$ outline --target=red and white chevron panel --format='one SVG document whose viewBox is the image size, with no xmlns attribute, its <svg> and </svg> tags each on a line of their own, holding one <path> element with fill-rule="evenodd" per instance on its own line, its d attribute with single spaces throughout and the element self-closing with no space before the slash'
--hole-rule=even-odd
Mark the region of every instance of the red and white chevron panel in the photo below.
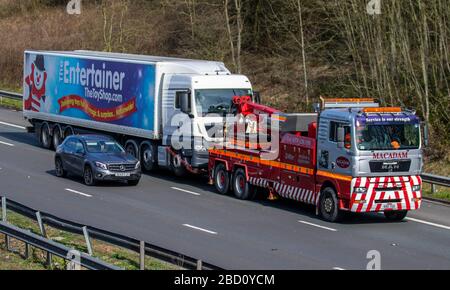
<svg viewBox="0 0 450 290">
<path fill-rule="evenodd" d="M 396 177 L 361 177 L 353 178 L 351 184 L 352 191 L 350 205 L 350 210 L 353 212 L 375 212 L 389 210 L 415 210 L 421 207 L 421 190 L 417 191 L 412 190 L 413 185 L 421 185 L 422 181 L 420 176 L 398 176 Z M 366 193 L 354 193 L 354 187 L 361 187 L 367 189 Z"/>
<path fill-rule="evenodd" d="M 317 204 L 317 200 L 318 195 L 315 195 L 313 191 L 303 188 L 295 187 L 275 182 L 274 184 L 274 188 L 277 193 L 281 196 L 288 199 L 291 199 L 315 205 Z"/>
<path fill-rule="evenodd" d="M 316 205 L 317 201 L 318 195 L 317 196 L 310 190 L 303 188 L 295 187 L 283 184 L 277 182 L 273 182 L 273 188 L 277 194 L 284 198 L 295 200 L 307 203 Z M 249 183 L 256 186 L 263 187 L 268 187 L 269 181 L 265 179 L 261 178 L 249 177 Z"/>
<path fill-rule="evenodd" d="M 261 178 L 249 177 L 249 180 L 248 180 L 250 184 L 261 187 L 267 187 L 268 185 L 268 181 L 265 179 Z"/>
</svg>

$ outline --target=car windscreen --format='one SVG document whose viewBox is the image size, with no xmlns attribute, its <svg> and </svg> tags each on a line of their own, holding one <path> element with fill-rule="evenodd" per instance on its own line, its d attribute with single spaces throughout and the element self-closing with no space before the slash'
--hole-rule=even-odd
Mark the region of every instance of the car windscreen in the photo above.
<svg viewBox="0 0 450 290">
<path fill-rule="evenodd" d="M 87 151 L 90 153 L 120 153 L 124 152 L 124 150 L 118 143 L 114 141 L 94 140 L 89 140 L 85 142 L 86 144 Z"/>
</svg>

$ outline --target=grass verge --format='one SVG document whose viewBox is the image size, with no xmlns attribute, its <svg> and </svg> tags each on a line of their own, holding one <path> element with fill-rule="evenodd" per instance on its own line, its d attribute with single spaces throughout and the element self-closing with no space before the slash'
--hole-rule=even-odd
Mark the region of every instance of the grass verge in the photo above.
<svg viewBox="0 0 450 290">
<path fill-rule="evenodd" d="M 0 107 L 11 108 L 11 109 L 22 110 L 23 106 L 23 104 L 21 100 L 19 100 L 3 97 L 0 96 Z"/>
<path fill-rule="evenodd" d="M 0 270 L 63 270 L 67 268 L 67 263 L 64 259 L 56 257 L 52 257 L 52 265 L 46 265 L 46 252 L 32 247 L 27 260 L 24 256 L 25 250 L 24 243 L 14 239 L 10 239 L 10 248 L 13 251 L 6 251 L 4 236 L 0 234 Z M 139 254 L 135 252 L 122 248 L 100 241 L 92 239 L 92 244 L 94 256 L 104 261 L 128 270 L 139 270 Z M 47 226 L 46 231 L 49 238 L 59 243 L 83 252 L 87 252 L 87 248 L 83 236 L 66 232 Z M 8 210 L 8 222 L 23 229 L 27 229 L 34 233 L 40 234 L 37 222 L 27 218 Z M 146 256 L 145 263 L 146 269 L 151 270 L 180 270 L 181 268 L 163 261 Z"/>
</svg>

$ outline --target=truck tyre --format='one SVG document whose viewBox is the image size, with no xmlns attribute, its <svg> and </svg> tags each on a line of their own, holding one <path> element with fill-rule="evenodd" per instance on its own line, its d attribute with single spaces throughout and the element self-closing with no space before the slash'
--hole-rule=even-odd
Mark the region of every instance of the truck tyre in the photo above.
<svg viewBox="0 0 450 290">
<path fill-rule="evenodd" d="M 171 157 L 170 165 L 171 169 L 173 172 L 177 177 L 181 177 L 185 175 L 186 174 L 186 170 L 182 162 L 182 158 L 180 154 L 178 154 L 176 155 Z"/>
<path fill-rule="evenodd" d="M 215 167 L 214 172 L 214 184 L 217 191 L 221 194 L 226 194 L 229 192 L 230 184 L 230 175 L 228 171 L 227 173 L 226 166 L 222 163 L 220 163 Z"/>
<path fill-rule="evenodd" d="M 96 184 L 96 182 L 92 169 L 88 164 L 87 166 L 85 166 L 83 174 L 83 178 L 85 185 L 90 186 L 92 186 Z"/>
<path fill-rule="evenodd" d="M 64 130 L 64 139 L 72 135 L 74 135 L 74 131 L 72 127 L 71 126 L 67 126 Z"/>
<path fill-rule="evenodd" d="M 53 139 L 52 137 L 53 143 L 53 148 L 57 149 L 57 147 L 61 144 L 62 140 L 61 135 L 61 131 L 59 126 L 55 126 L 53 130 Z"/>
<path fill-rule="evenodd" d="M 256 188 L 247 182 L 246 177 L 245 170 L 241 168 L 237 168 L 233 175 L 233 190 L 235 195 L 238 199 L 247 200 L 252 199 L 255 197 L 256 193 Z"/>
<path fill-rule="evenodd" d="M 137 146 L 134 141 L 130 141 L 129 143 L 128 141 L 125 147 L 126 152 L 136 158 L 138 158 L 138 151 Z"/>
<path fill-rule="evenodd" d="M 384 214 L 387 220 L 388 219 L 390 221 L 399 221 L 403 220 L 406 216 L 408 211 L 407 210 L 403 210 L 401 211 L 385 211 Z"/>
<path fill-rule="evenodd" d="M 321 195 L 319 206 L 319 210 L 322 217 L 326 220 L 330 222 L 336 222 L 342 219 L 342 215 L 343 215 L 342 211 L 340 211 L 338 202 L 337 195 L 334 189 L 330 187 L 326 187 L 326 188 L 322 190 Z"/>
<path fill-rule="evenodd" d="M 60 158 L 56 158 L 55 161 L 55 173 L 57 177 L 66 177 L 67 175 L 67 171 L 64 170 L 62 160 Z"/>
<path fill-rule="evenodd" d="M 41 129 L 40 139 L 42 147 L 43 147 L 46 149 L 50 149 L 52 144 L 50 134 L 50 129 L 48 124 L 47 123 L 43 123 L 45 124 L 42 124 Z"/>
<path fill-rule="evenodd" d="M 150 144 L 146 144 L 142 146 L 141 153 L 141 158 L 140 158 L 142 166 L 145 171 L 150 172 L 155 169 L 157 165 L 156 164 L 155 159 L 156 161 L 156 148 L 153 144 L 149 145 Z"/>
</svg>

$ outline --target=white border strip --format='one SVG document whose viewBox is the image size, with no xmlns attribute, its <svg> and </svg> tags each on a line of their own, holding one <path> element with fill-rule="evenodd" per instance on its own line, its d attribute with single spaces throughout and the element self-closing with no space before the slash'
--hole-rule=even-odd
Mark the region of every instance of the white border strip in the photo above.
<svg viewBox="0 0 450 290">
<path fill-rule="evenodd" d="M 0 140 L 0 144 L 1 144 L 8 146 L 13 147 L 16 145 L 13 144 L 1 141 Z"/>
<path fill-rule="evenodd" d="M 189 193 L 193 195 L 199 196 L 202 194 L 191 191 L 183 189 L 176 187 L 171 187 L 171 189 L 172 189 L 184 192 Z"/>
<path fill-rule="evenodd" d="M 87 197 L 92 197 L 92 195 L 80 192 L 69 188 L 65 188 L 65 190 L 70 192 L 74 193 Z"/>
<path fill-rule="evenodd" d="M 17 125 L 15 124 L 8 123 L 6 122 L 0 121 L 0 124 L 3 125 L 4 125 L 12 127 L 21 129 L 26 130 L 26 127 Z"/>
<path fill-rule="evenodd" d="M 197 230 L 205 232 L 211 234 L 216 235 L 219 233 L 205 229 L 198 227 L 188 224 L 183 224 L 183 226 Z"/>
<path fill-rule="evenodd" d="M 299 220 L 298 222 L 309 225 L 320 228 L 327 230 L 336 232 L 338 230 L 336 229 L 323 226 L 308 222 Z"/>
</svg>

